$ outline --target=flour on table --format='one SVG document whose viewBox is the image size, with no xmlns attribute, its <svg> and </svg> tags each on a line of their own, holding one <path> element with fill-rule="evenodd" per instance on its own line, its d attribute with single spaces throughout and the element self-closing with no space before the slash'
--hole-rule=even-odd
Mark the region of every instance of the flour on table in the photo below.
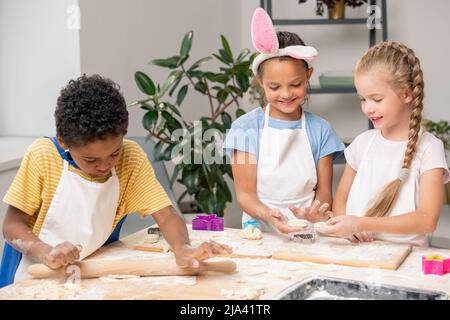
<svg viewBox="0 0 450 320">
<path fill-rule="evenodd" d="M 267 288 L 258 288 L 256 289 L 246 288 L 244 289 L 238 289 L 234 290 L 222 289 L 221 288 L 220 293 L 223 297 L 230 298 L 234 298 L 244 300 L 255 300 L 259 299 L 259 297 L 267 292 Z"/>
</svg>

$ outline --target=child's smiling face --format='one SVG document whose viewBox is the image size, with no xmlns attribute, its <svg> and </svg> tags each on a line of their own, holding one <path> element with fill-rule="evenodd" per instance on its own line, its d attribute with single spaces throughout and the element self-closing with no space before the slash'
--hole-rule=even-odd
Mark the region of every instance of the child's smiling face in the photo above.
<svg viewBox="0 0 450 320">
<path fill-rule="evenodd" d="M 271 112 L 274 117 L 284 120 L 298 120 L 301 114 L 301 106 L 304 102 L 307 94 L 307 87 L 308 81 L 311 76 L 313 69 L 311 68 L 307 69 L 302 61 L 284 56 L 283 59 L 276 58 L 265 61 L 261 67 L 263 70 L 262 78 L 259 78 L 260 83 L 264 90 L 267 100 L 270 104 L 271 108 Z"/>
<path fill-rule="evenodd" d="M 110 174 L 111 170 L 117 163 L 120 157 L 122 151 L 123 137 L 122 135 L 113 136 L 109 135 L 104 139 L 100 139 L 81 145 L 69 147 L 63 143 L 61 139 L 58 136 L 58 140 L 63 149 L 70 149 L 70 154 L 74 161 L 82 171 L 94 177 L 105 177 Z"/>
<path fill-rule="evenodd" d="M 362 111 L 371 121 L 376 129 L 380 129 L 386 138 L 391 138 L 395 140 L 405 140 L 408 136 L 411 108 L 408 106 L 412 99 L 410 92 L 405 90 L 396 90 L 390 82 L 388 74 L 379 67 L 375 67 L 371 70 L 355 74 L 355 85 L 360 98 Z"/>
</svg>

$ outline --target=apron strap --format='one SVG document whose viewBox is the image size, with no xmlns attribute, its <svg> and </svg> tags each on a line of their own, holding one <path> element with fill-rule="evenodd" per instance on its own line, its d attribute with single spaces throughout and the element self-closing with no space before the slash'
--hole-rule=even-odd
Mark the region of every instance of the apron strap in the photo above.
<svg viewBox="0 0 450 320">
<path fill-rule="evenodd" d="M 120 233 L 122 226 L 126 219 L 127 215 L 125 215 L 119 222 L 116 226 L 114 230 L 108 239 L 104 244 L 103 246 L 107 245 L 118 240 L 120 235 Z"/>
<path fill-rule="evenodd" d="M 71 165 L 77 169 L 79 169 L 79 168 L 76 164 L 71 157 L 69 152 L 64 150 L 60 145 L 58 142 L 56 137 L 51 137 L 53 138 L 49 138 L 54 144 L 58 151 L 58 152 L 62 158 L 63 159 L 65 160 Z"/>
<path fill-rule="evenodd" d="M 269 125 L 269 120 L 270 108 L 270 104 L 267 104 L 265 112 L 264 125 L 264 127 L 268 127 Z"/>
<path fill-rule="evenodd" d="M 13 283 L 14 283 L 15 274 L 22 258 L 22 253 L 21 253 L 9 244 L 10 243 L 5 242 L 4 247 L 2 259 L 0 267 L 0 289 Z"/>
<path fill-rule="evenodd" d="M 375 139 L 380 133 L 379 129 L 378 131 L 377 129 L 376 131 L 372 136 L 369 141 L 369 142 L 366 147 L 362 156 L 361 159 L 365 159 L 369 151 L 369 150 Z"/>
</svg>

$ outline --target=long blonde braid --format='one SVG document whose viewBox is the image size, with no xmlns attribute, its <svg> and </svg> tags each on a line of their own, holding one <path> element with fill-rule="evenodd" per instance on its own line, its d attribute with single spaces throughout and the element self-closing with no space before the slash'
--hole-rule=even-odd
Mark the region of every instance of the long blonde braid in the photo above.
<svg viewBox="0 0 450 320">
<path fill-rule="evenodd" d="M 368 50 L 358 63 L 356 67 L 355 73 L 358 73 L 370 70 L 373 66 L 381 66 L 386 70 L 389 75 L 391 84 L 398 90 L 410 90 L 412 96 L 408 140 L 403 162 L 402 169 L 409 170 L 417 149 L 417 145 L 420 137 L 423 105 L 424 93 L 424 87 L 423 74 L 421 69 L 420 62 L 413 50 L 400 43 L 394 42 L 382 42 Z M 389 214 L 395 202 L 402 184 L 402 180 L 397 178 L 385 186 L 375 199 L 370 209 L 366 212 L 366 216 L 373 217 L 382 217 Z"/>
</svg>

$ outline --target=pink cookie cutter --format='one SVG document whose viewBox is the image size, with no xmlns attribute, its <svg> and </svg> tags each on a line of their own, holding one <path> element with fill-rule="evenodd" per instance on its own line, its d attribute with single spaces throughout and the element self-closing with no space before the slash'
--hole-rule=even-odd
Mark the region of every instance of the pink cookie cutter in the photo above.
<svg viewBox="0 0 450 320">
<path fill-rule="evenodd" d="M 223 231 L 224 229 L 224 219 L 216 216 L 215 214 L 210 214 L 212 215 L 197 215 L 197 217 L 192 220 L 192 230 L 198 230 L 219 231 Z"/>
<path fill-rule="evenodd" d="M 422 259 L 422 269 L 424 274 L 428 274 L 443 275 L 447 273 L 450 273 L 450 259 L 444 259 L 443 257 L 439 256 L 423 256 Z"/>
</svg>

